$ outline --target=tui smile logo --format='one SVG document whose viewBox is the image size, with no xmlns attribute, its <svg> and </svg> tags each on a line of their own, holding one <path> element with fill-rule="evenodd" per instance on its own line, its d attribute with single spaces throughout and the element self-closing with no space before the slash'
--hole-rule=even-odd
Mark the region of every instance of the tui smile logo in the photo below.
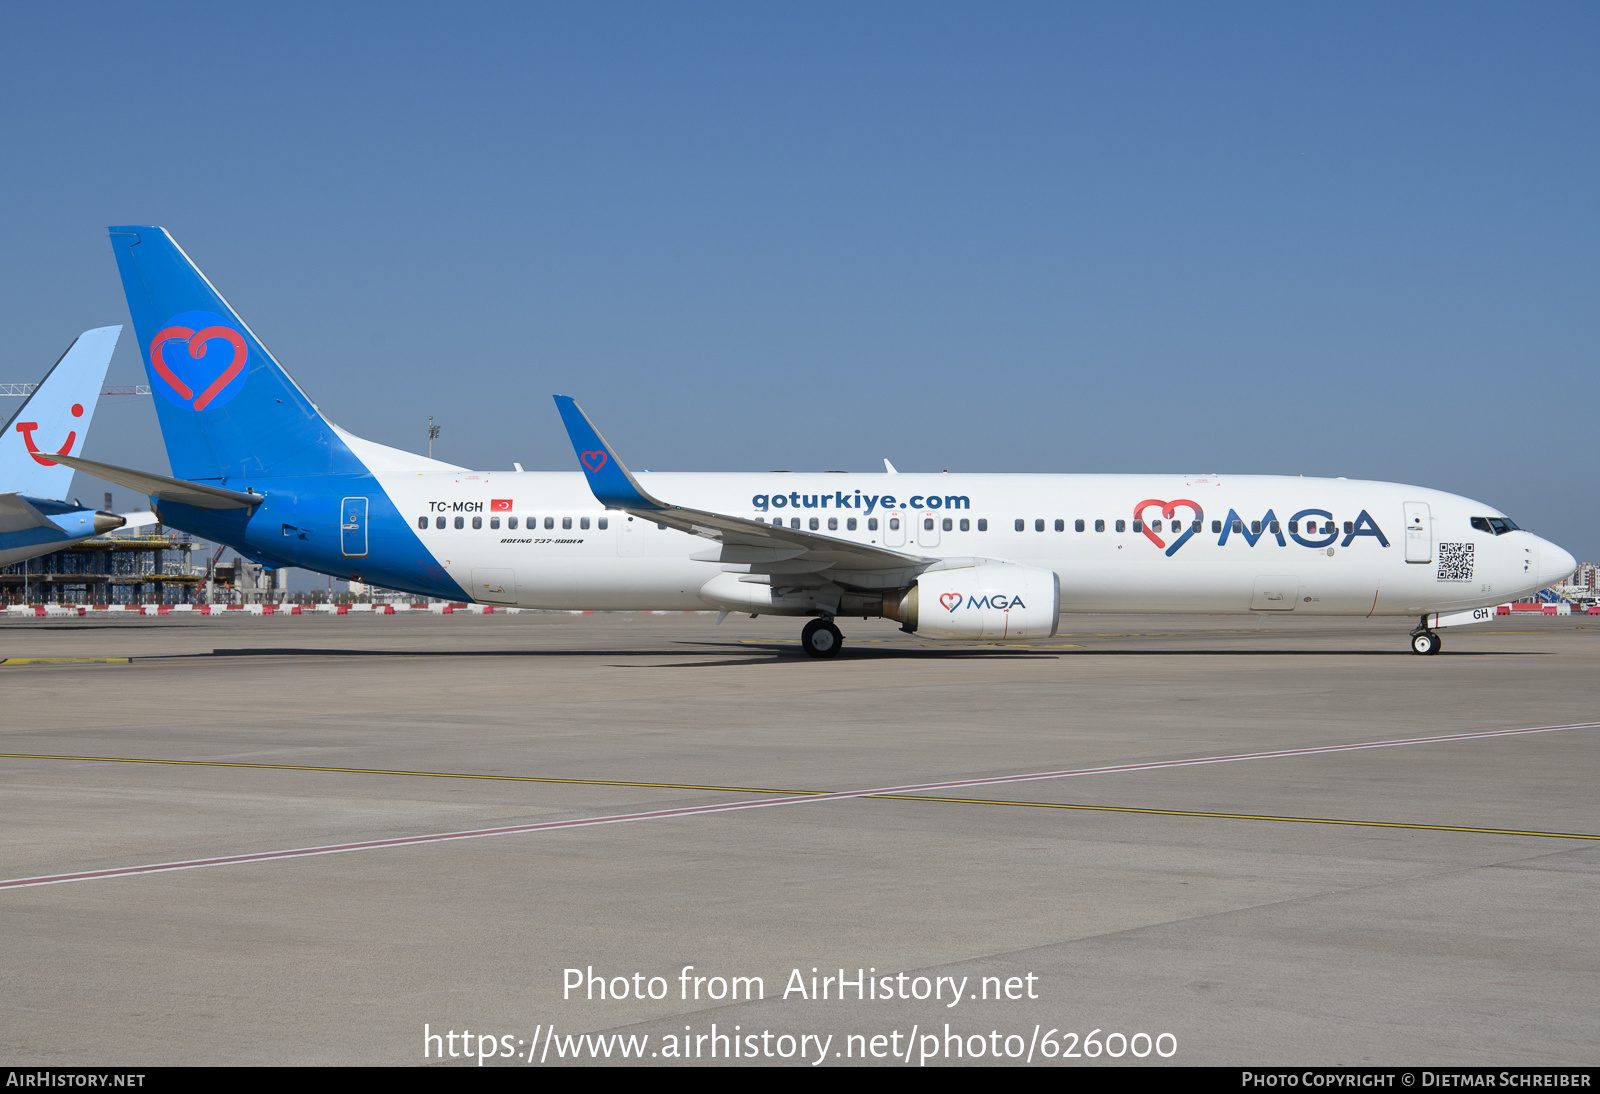
<svg viewBox="0 0 1600 1094">
<path fill-rule="evenodd" d="M 241 391 L 247 379 L 248 347 L 242 334 L 219 315 L 203 311 L 190 311 L 172 317 L 150 342 L 149 363 L 153 386 L 172 404 L 185 409 L 200 411 L 226 404 Z"/>
<path fill-rule="evenodd" d="M 49 459 L 38 448 L 33 435 L 34 430 L 39 429 L 38 422 L 18 422 L 15 430 L 23 435 L 25 446 L 31 458 L 37 463 L 43 466 L 58 466 L 57 461 Z M 55 454 L 60 455 L 69 455 L 77 437 L 76 430 L 69 430 L 65 443 Z M 70 411 L 74 418 L 81 417 L 84 412 L 83 405 L 74 403 Z"/>
</svg>

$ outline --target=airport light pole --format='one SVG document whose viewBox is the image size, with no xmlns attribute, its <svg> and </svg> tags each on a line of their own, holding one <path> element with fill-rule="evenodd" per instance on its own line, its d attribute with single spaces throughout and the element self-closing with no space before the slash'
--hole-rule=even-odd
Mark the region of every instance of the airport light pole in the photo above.
<svg viewBox="0 0 1600 1094">
<path fill-rule="evenodd" d="M 440 431 L 440 427 L 434 424 L 434 416 L 430 415 L 428 421 L 429 421 L 428 432 L 428 455 L 431 460 L 433 457 L 433 442 L 439 435 Z"/>
</svg>

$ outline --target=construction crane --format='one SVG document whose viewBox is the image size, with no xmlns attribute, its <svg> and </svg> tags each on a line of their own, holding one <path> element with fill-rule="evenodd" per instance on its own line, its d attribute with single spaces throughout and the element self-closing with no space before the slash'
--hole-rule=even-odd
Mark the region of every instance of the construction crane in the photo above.
<svg viewBox="0 0 1600 1094">
<path fill-rule="evenodd" d="M 39 386 L 37 382 L 29 383 L 0 383 L 0 397 L 27 397 Z M 107 385 L 102 390 L 101 395 L 148 395 L 152 393 L 149 385 Z"/>
</svg>

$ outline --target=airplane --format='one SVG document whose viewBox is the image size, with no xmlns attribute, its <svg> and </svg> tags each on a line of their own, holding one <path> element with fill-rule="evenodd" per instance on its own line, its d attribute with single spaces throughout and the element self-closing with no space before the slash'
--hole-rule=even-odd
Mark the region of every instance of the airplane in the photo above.
<svg viewBox="0 0 1600 1094">
<path fill-rule="evenodd" d="M 122 328 L 118 325 L 85 331 L 77 337 L 0 431 L 0 492 L 0 566 L 44 555 L 125 525 L 125 517 L 53 498 L 67 494 L 74 471 L 61 460 L 74 451 L 80 452 L 98 401 L 109 362 Z"/>
<path fill-rule="evenodd" d="M 148 494 L 165 524 L 229 546 L 264 566 L 292 566 L 426 596 L 541 609 L 698 610 L 804 617 L 800 646 L 810 657 L 831 658 L 843 647 L 837 618 L 886 617 L 917 636 L 963 640 L 1036 640 L 1055 635 L 1063 611 L 1412 617 L 1411 649 L 1429 655 L 1442 648 L 1437 629 L 1493 618 L 1493 605 L 1530 594 L 1575 569 L 1574 558 L 1484 503 L 1422 487 L 1345 479 L 1216 475 L 926 474 L 886 473 L 632 473 L 571 397 L 555 398 L 582 472 L 474 471 L 358 438 L 328 421 L 163 228 L 125 225 L 109 231 L 154 395 L 173 475 L 165 476 L 65 457 L 72 466 Z"/>
</svg>

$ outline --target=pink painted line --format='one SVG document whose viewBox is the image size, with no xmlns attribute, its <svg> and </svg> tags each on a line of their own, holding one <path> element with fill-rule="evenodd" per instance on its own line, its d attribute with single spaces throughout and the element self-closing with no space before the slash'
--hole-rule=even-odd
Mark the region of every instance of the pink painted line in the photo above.
<svg viewBox="0 0 1600 1094">
<path fill-rule="evenodd" d="M 0 890 L 314 856 L 646 820 L 682 817 L 807 803 L 1085 776 L 1325 754 L 1380 748 L 1474 740 L 1600 727 L 1600 721 L 1563 725 L 1476 732 L 1392 740 L 1063 770 L 780 797 L 593 817 L 300 848 L 0 881 Z"/>
</svg>

